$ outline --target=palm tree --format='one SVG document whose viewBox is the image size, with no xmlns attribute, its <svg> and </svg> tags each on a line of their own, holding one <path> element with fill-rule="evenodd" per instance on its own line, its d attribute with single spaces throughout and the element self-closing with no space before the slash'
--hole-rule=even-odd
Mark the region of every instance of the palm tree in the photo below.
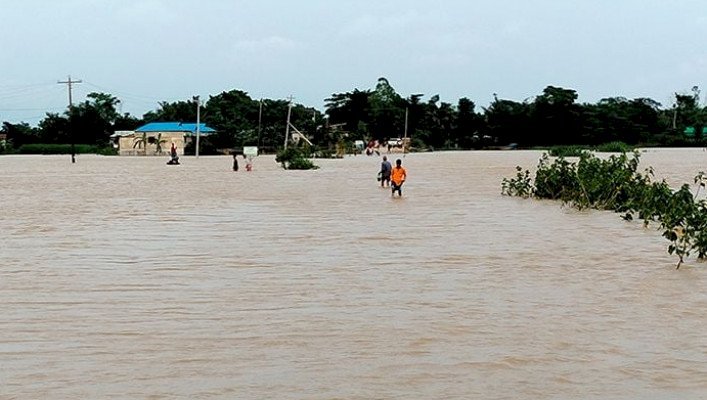
<svg viewBox="0 0 707 400">
<path fill-rule="evenodd" d="M 133 148 L 143 149 L 142 150 L 142 154 L 146 156 L 146 149 L 148 142 L 147 132 L 144 132 L 141 137 L 138 137 L 134 138 L 133 144 Z"/>
<path fill-rule="evenodd" d="M 166 143 L 167 141 L 166 139 L 162 139 L 161 136 L 162 135 L 160 132 L 156 138 L 155 143 L 156 147 L 155 154 L 162 154 L 162 144 Z"/>
</svg>

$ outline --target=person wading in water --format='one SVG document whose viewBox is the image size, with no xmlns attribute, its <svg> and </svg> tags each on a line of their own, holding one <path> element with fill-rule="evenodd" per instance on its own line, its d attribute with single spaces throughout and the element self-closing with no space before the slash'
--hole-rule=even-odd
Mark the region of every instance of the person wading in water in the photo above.
<svg viewBox="0 0 707 400">
<path fill-rule="evenodd" d="M 391 163 L 387 160 L 387 156 L 383 156 L 383 160 L 381 164 L 381 169 L 379 173 L 380 177 L 381 187 L 390 186 L 390 180 L 392 167 Z"/>
<path fill-rule="evenodd" d="M 395 196 L 394 195 L 397 190 L 399 196 L 402 196 L 401 189 L 402 184 L 406 181 L 406 170 L 401 165 L 401 160 L 397 158 L 396 162 L 396 166 L 392 169 L 391 178 L 392 193 L 391 196 Z"/>
</svg>

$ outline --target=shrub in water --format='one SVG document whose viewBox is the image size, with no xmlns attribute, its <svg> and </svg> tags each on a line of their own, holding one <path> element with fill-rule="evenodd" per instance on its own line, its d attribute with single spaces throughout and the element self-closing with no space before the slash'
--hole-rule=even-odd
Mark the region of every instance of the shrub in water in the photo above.
<svg viewBox="0 0 707 400">
<path fill-rule="evenodd" d="M 632 152 L 634 149 L 634 147 L 620 141 L 611 142 L 598 145 L 595 149 L 598 152 L 604 152 L 625 153 Z"/>
<path fill-rule="evenodd" d="M 555 157 L 578 157 L 589 151 L 584 147 L 576 145 L 559 145 L 551 147 L 548 151 L 549 155 Z"/>
<path fill-rule="evenodd" d="M 643 173 L 638 172 L 639 153 L 634 152 L 631 158 L 626 153 L 603 160 L 587 153 L 581 155 L 579 161 L 572 163 L 561 157 L 551 162 L 547 154 L 542 155 L 537 169 L 534 182 L 530 178 L 530 172 L 519 167 L 515 178 L 503 179 L 501 192 L 505 195 L 546 199 L 556 199 L 579 209 L 589 208 L 618 211 L 625 220 L 642 219 L 645 226 L 653 222 L 658 223 L 664 237 L 669 240 L 668 253 L 678 257 L 677 269 L 691 253 L 695 252 L 700 260 L 707 258 L 707 200 L 698 200 L 699 191 L 707 185 L 707 176 L 702 171 L 693 179 L 697 189 L 694 195 L 687 183 L 678 190 L 672 190 L 665 181 L 653 182 L 654 171 L 650 167 Z"/>
<path fill-rule="evenodd" d="M 302 148 L 292 147 L 288 147 L 288 148 L 278 151 L 275 161 L 280 163 L 284 169 L 299 170 L 317 169 L 320 168 L 307 158 L 308 152 Z"/>
</svg>

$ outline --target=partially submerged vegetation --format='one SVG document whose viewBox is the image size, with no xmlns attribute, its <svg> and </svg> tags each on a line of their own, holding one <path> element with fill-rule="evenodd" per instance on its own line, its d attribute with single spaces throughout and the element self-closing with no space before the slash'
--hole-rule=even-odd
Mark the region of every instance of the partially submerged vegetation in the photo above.
<svg viewBox="0 0 707 400">
<path fill-rule="evenodd" d="M 302 170 L 317 169 L 320 168 L 316 165 L 308 158 L 312 152 L 302 147 L 288 147 L 278 152 L 276 156 L 276 162 L 280 163 L 284 169 L 293 170 Z"/>
<path fill-rule="evenodd" d="M 71 144 L 25 144 L 15 149 L 7 148 L 0 148 L 0 154 L 3 154 L 3 149 L 6 154 L 41 154 L 45 155 L 54 154 L 72 154 Z M 111 155 L 117 155 L 117 151 L 112 146 L 102 146 L 82 144 L 76 144 L 74 147 L 75 154 L 88 154 Z"/>
<path fill-rule="evenodd" d="M 645 226 L 653 225 L 658 226 L 663 235 L 669 242 L 668 253 L 678 257 L 677 269 L 690 254 L 696 254 L 699 260 L 707 259 L 707 201 L 698 198 L 700 190 L 707 184 L 707 176 L 702 171 L 693 179 L 697 190 L 693 193 L 690 184 L 685 184 L 675 191 L 663 180 L 655 181 L 653 169 L 649 167 L 643 172 L 638 171 L 640 154 L 636 151 L 630 156 L 625 153 L 602 159 L 584 151 L 576 162 L 571 162 L 562 157 L 551 160 L 547 153 L 540 160 L 533 180 L 529 171 L 518 166 L 515 178 L 504 178 L 502 182 L 502 194 L 530 198 L 559 200 L 578 209 L 588 209 L 611 210 L 621 214 L 624 220 L 641 219 Z"/>
<path fill-rule="evenodd" d="M 587 152 L 593 151 L 601 153 L 625 153 L 633 151 L 635 147 L 619 141 L 614 141 L 594 146 L 572 145 L 563 145 L 553 146 L 548 149 L 549 156 L 560 157 L 578 157 Z"/>
</svg>

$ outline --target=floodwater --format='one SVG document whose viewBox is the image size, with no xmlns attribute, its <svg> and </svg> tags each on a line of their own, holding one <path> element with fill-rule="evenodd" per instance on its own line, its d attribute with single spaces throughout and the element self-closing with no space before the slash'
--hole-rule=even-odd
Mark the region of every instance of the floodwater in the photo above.
<svg viewBox="0 0 707 400">
<path fill-rule="evenodd" d="M 678 271 L 661 234 L 609 212 L 571 210 L 553 202 L 501 197 L 500 179 L 515 175 L 515 166 L 535 167 L 540 151 L 489 151 L 410 154 L 403 159 L 410 175 L 401 199 L 394 198 L 375 181 L 380 159 L 362 156 L 316 161 L 322 168 L 315 171 L 282 171 L 269 155 L 257 158 L 252 172 L 231 172 L 231 157 L 182 158 L 181 166 L 166 166 L 166 158 L 78 156 L 76 165 L 66 156 L 0 156 L 0 399 L 624 399 L 707 399 L 707 266 L 691 259 Z M 641 162 L 676 186 L 707 168 L 707 153 L 699 149 L 663 149 L 644 152 Z"/>
</svg>

